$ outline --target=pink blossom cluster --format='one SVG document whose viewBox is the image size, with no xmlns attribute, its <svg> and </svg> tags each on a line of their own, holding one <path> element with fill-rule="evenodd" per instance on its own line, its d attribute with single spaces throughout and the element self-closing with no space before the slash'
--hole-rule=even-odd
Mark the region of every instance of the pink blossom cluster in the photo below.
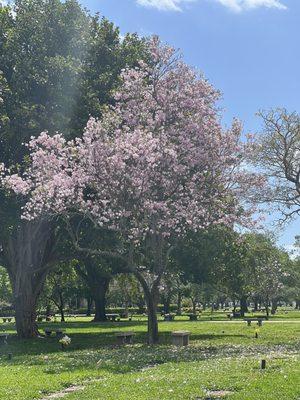
<svg viewBox="0 0 300 400">
<path fill-rule="evenodd" d="M 137 243 L 148 234 L 158 234 L 165 237 L 184 234 L 188 229 L 199 230 L 217 222 L 231 225 L 248 220 L 253 209 L 245 207 L 245 197 L 260 182 L 256 175 L 243 168 L 244 155 L 248 148 L 240 142 L 240 125 L 236 120 L 229 130 L 222 130 L 216 103 L 220 95 L 207 81 L 186 65 L 172 48 L 162 45 L 156 37 L 149 41 L 150 63 L 141 62 L 137 68 L 123 70 L 121 75 L 122 85 L 115 95 L 116 105 L 107 109 L 101 120 L 90 119 L 82 137 L 68 143 L 60 134 L 51 137 L 45 132 L 28 142 L 32 163 L 25 175 L 8 175 L 1 181 L 16 193 L 29 196 L 24 211 L 24 218 L 33 219 L 42 215 L 65 214 L 74 211 L 84 214 L 100 225 L 121 232 L 128 239 Z"/>
</svg>

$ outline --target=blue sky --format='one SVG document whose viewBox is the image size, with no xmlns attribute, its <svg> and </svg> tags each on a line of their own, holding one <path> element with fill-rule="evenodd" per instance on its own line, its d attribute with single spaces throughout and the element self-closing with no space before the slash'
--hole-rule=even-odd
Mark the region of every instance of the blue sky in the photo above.
<svg viewBox="0 0 300 400">
<path fill-rule="evenodd" d="M 256 132 L 261 128 L 260 120 L 254 115 L 258 110 L 273 107 L 284 107 L 292 111 L 299 111 L 300 87 L 300 55 L 299 50 L 300 28 L 300 0 L 294 0 L 93 0 L 82 0 L 82 4 L 93 12 L 98 11 L 119 26 L 122 33 L 129 32 L 136 32 L 142 35 L 158 34 L 162 39 L 175 47 L 180 48 L 187 62 L 201 71 L 223 94 L 221 105 L 224 109 L 224 125 L 229 124 L 233 117 L 243 120 L 245 131 Z M 295 235 L 299 233 L 297 227 L 299 221 L 295 221 L 282 232 L 279 242 L 284 245 L 292 245 Z"/>
</svg>

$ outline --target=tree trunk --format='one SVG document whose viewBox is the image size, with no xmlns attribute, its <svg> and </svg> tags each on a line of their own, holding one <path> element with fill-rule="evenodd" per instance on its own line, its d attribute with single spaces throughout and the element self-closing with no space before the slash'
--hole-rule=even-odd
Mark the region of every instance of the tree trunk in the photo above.
<svg viewBox="0 0 300 400">
<path fill-rule="evenodd" d="M 148 315 L 148 344 L 156 344 L 159 342 L 158 327 L 157 312 L 157 308 L 159 296 L 159 289 L 158 289 L 160 282 L 160 278 L 156 278 L 151 288 L 141 273 L 135 270 L 135 275 L 144 290 L 144 294 L 147 307 Z"/>
<path fill-rule="evenodd" d="M 50 318 L 51 316 L 51 306 L 48 304 L 47 303 L 46 310 L 46 318 Z"/>
<path fill-rule="evenodd" d="M 182 293 L 180 292 L 178 292 L 177 301 L 177 314 L 179 317 L 182 313 Z"/>
<path fill-rule="evenodd" d="M 299 311 L 300 307 L 300 300 L 296 300 L 295 310 L 296 309 L 298 309 Z"/>
<path fill-rule="evenodd" d="M 246 296 L 242 296 L 240 300 L 240 312 L 242 317 L 244 317 L 246 312 L 248 312 L 247 300 Z"/>
<path fill-rule="evenodd" d="M 65 322 L 64 307 L 64 301 L 63 296 L 61 291 L 59 294 L 59 310 L 61 317 L 61 322 Z"/>
<path fill-rule="evenodd" d="M 128 318 L 129 312 L 129 305 L 128 301 L 125 301 L 125 308 L 124 306 L 125 310 L 124 312 L 125 318 Z"/>
<path fill-rule="evenodd" d="M 196 307 L 197 303 L 196 300 L 191 299 L 192 302 L 193 314 L 196 314 Z"/>
<path fill-rule="evenodd" d="M 86 316 L 91 316 L 93 302 L 93 298 L 92 297 L 88 297 L 87 300 L 87 307 Z"/>
<path fill-rule="evenodd" d="M 157 303 L 153 298 L 152 296 L 148 296 L 150 297 L 146 299 L 148 311 L 148 344 L 157 344 L 159 341 L 158 329 L 157 310 Z"/>
<path fill-rule="evenodd" d="M 275 314 L 278 307 L 278 303 L 277 299 L 274 299 L 272 302 L 271 314 L 273 315 Z"/>
<path fill-rule="evenodd" d="M 254 311 L 258 311 L 258 301 L 256 298 L 254 301 Z"/>
<path fill-rule="evenodd" d="M 109 278 L 104 277 L 100 278 L 96 281 L 90 287 L 91 293 L 95 303 L 95 318 L 94 316 L 93 322 L 98 322 L 105 321 L 107 320 L 106 315 L 106 296 L 109 286 L 110 278 Z"/>
<path fill-rule="evenodd" d="M 266 314 L 267 317 L 269 317 L 269 307 L 270 303 L 268 298 L 265 304 Z"/>
<path fill-rule="evenodd" d="M 106 315 L 106 295 L 109 287 L 109 283 L 111 279 L 111 275 L 109 275 L 103 271 L 100 260 L 95 260 L 91 257 L 87 257 L 82 260 L 84 268 L 79 265 L 77 268 L 77 272 L 85 281 L 89 289 L 90 293 L 95 305 L 95 316 L 92 322 L 99 322 L 107 320 Z"/>
<path fill-rule="evenodd" d="M 17 230 L 12 233 L 4 249 L 4 262 L 9 274 L 10 279 L 13 290 L 13 298 L 16 315 L 16 325 L 17 333 L 19 338 L 31 338 L 38 335 L 37 325 L 35 321 L 36 317 L 36 309 L 37 301 L 42 289 L 51 266 L 55 241 L 53 227 L 48 221 L 22 222 Z"/>
<path fill-rule="evenodd" d="M 29 286 L 24 286 L 21 294 L 16 298 L 14 304 L 15 308 L 15 312 L 16 328 L 19 338 L 32 338 L 38 336 L 38 327 L 36 321 L 36 306 L 37 298 L 31 294 L 31 290 Z"/>
<path fill-rule="evenodd" d="M 265 308 L 266 308 L 266 316 L 269 317 L 269 304 L 267 304 Z"/>
<path fill-rule="evenodd" d="M 167 296 L 164 301 L 164 312 L 167 314 L 171 313 L 170 312 L 170 306 L 171 300 L 170 296 L 167 295 Z"/>
</svg>

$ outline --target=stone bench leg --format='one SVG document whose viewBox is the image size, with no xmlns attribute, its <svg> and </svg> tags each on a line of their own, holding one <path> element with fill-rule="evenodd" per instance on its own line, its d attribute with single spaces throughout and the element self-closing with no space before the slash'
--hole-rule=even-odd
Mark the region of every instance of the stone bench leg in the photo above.
<svg viewBox="0 0 300 400">
<path fill-rule="evenodd" d="M 258 321 L 258 326 L 262 326 L 263 321 L 261 320 Z"/>
<path fill-rule="evenodd" d="M 189 336 L 187 335 L 185 337 L 184 335 L 182 342 L 184 347 L 185 346 L 189 345 Z"/>
<path fill-rule="evenodd" d="M 247 321 L 247 325 L 250 326 L 251 326 L 251 321 Z"/>
<path fill-rule="evenodd" d="M 117 344 L 120 345 L 125 344 L 124 341 L 124 337 L 117 337 Z"/>
<path fill-rule="evenodd" d="M 127 336 L 125 339 L 126 343 L 128 344 L 132 344 L 133 342 L 133 337 L 131 336 Z"/>
<path fill-rule="evenodd" d="M 189 343 L 189 336 L 187 335 L 185 336 L 172 336 L 172 344 L 178 346 L 187 346 Z"/>
<path fill-rule="evenodd" d="M 120 345 L 128 344 L 132 344 L 133 343 L 132 336 L 118 336 L 117 339 L 117 343 Z"/>
</svg>

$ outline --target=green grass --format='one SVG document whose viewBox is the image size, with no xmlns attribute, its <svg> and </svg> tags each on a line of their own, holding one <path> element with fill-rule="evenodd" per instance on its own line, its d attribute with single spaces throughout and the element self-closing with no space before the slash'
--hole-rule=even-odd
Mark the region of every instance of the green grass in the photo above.
<svg viewBox="0 0 300 400">
<path fill-rule="evenodd" d="M 64 399 L 101 400 L 170 399 L 215 399 L 213 391 L 217 390 L 230 391 L 224 398 L 250 400 L 300 400 L 300 312 L 292 311 L 273 317 L 259 329 L 258 340 L 254 336 L 256 325 L 249 327 L 242 321 L 228 321 L 225 312 L 214 313 L 212 322 L 210 313 L 205 313 L 198 322 L 191 322 L 183 317 L 173 322 L 159 322 L 161 343 L 157 346 L 146 346 L 146 318 L 134 318 L 132 322 L 124 321 L 116 323 L 90 323 L 90 318 L 83 317 L 69 320 L 65 324 L 55 323 L 40 323 L 41 330 L 47 326 L 63 326 L 72 339 L 72 343 L 66 351 L 61 351 L 57 338 L 43 338 L 25 341 L 20 341 L 13 335 L 9 340 L 9 344 L 0 346 L 0 399 L 21 400 L 43 399 L 50 393 L 58 392 L 71 385 L 84 385 L 84 390 L 68 394 Z M 170 343 L 170 334 L 172 330 L 189 330 L 191 334 L 190 346 L 183 348 L 172 347 Z M 134 330 L 136 335 L 132 346 L 115 346 L 115 333 L 121 330 Z M 261 358 L 267 359 L 267 369 L 261 372 L 259 365 Z M 13 324 L 1 324 L 0 329 L 13 332 Z M 12 353 L 12 360 L 8 359 L 8 353 Z"/>
</svg>

